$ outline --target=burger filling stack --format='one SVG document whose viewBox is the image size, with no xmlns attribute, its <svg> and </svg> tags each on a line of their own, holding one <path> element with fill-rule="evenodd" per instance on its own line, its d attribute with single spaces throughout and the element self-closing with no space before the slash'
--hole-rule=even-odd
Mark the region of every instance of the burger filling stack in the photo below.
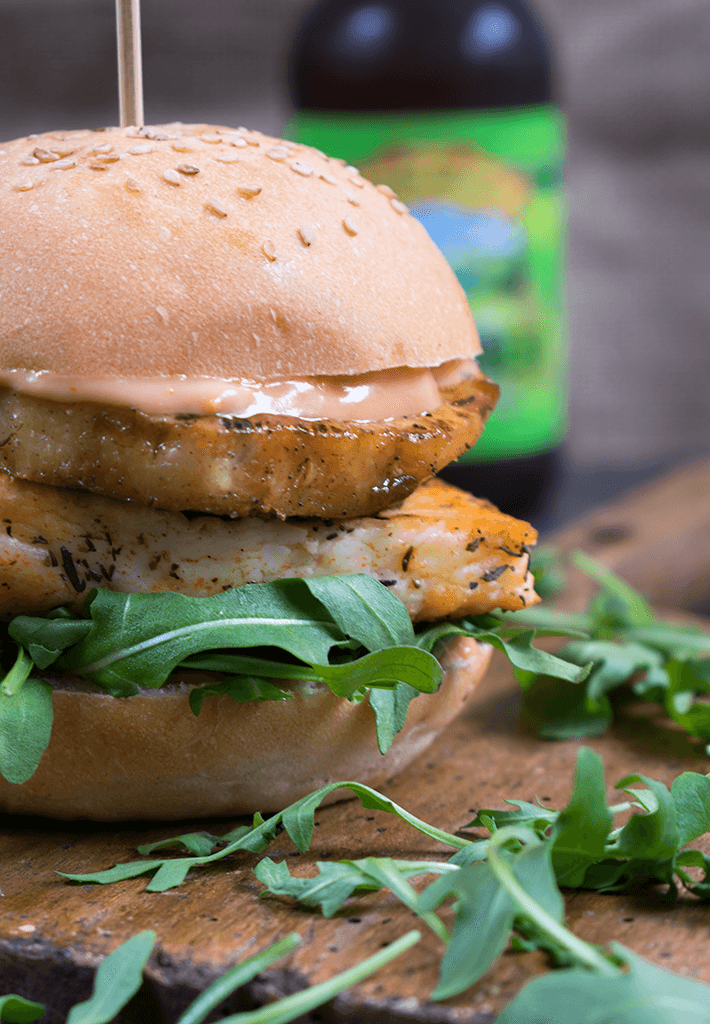
<svg viewBox="0 0 710 1024">
<path fill-rule="evenodd" d="M 349 777 L 378 785 L 418 754 L 459 711 L 487 667 L 491 648 L 475 639 L 491 610 L 517 610 L 537 601 L 528 567 L 533 528 L 436 479 L 436 472 L 477 441 L 498 391 L 475 364 L 481 346 L 463 292 L 426 232 L 387 186 L 367 182 L 356 169 L 310 148 L 242 129 L 172 123 L 166 126 L 49 133 L 4 144 L 0 154 L 0 615 L 4 680 L 0 689 L 0 729 L 8 739 L 0 750 L 0 806 L 9 811 L 95 819 L 167 818 L 278 809 L 320 785 Z"/>
</svg>

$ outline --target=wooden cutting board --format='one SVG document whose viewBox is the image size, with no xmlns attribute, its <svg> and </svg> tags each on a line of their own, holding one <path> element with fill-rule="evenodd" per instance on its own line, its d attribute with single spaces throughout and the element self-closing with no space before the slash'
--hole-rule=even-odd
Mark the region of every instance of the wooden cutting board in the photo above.
<svg viewBox="0 0 710 1024">
<path fill-rule="evenodd" d="M 171 1024 L 200 990 L 239 959 L 253 954 L 292 930 L 302 934 L 302 947 L 230 1000 L 229 1010 L 246 1009 L 326 978 L 373 953 L 417 924 L 410 914 L 385 893 L 351 901 L 345 912 L 327 920 L 284 901 L 258 898 L 261 887 L 251 872 L 256 859 L 245 854 L 195 874 L 179 889 L 160 894 L 144 893 L 144 878 L 105 887 L 68 885 L 54 872 L 89 872 L 134 858 L 137 844 L 197 828 L 226 832 L 233 821 L 113 826 L 0 816 L 0 993 L 14 991 L 47 1005 L 46 1024 L 63 1021 L 70 1006 L 89 995 L 95 965 L 118 944 L 142 929 L 154 928 L 159 935 L 142 990 L 119 1020 Z M 451 832 L 463 828 L 478 807 L 501 806 L 504 797 L 536 798 L 560 807 L 567 799 L 579 742 L 543 743 L 520 725 L 520 692 L 505 662 L 497 660 L 466 714 L 409 768 L 384 788 L 387 795 L 419 816 Z M 582 547 L 663 606 L 688 609 L 710 599 L 710 460 L 676 472 L 582 518 L 550 539 L 564 550 Z M 424 930 L 423 941 L 394 963 L 320 1012 L 317 1020 L 342 1024 L 489 1024 L 528 979 L 546 968 L 543 955 L 505 953 L 482 981 L 460 997 L 435 1005 L 426 1000 L 436 983 L 441 944 Z M 671 907 L 658 891 L 611 895 L 577 892 L 567 896 L 567 923 L 579 936 L 596 943 L 616 939 L 670 969 L 710 982 L 709 907 L 687 896 Z M 271 850 L 305 874 L 316 860 L 367 856 L 436 857 L 442 850 L 388 815 L 362 809 L 358 801 L 348 801 L 320 811 L 312 852 L 300 856 L 283 835 Z M 633 770 L 670 782 L 681 770 L 709 771 L 703 745 L 688 739 L 647 706 L 629 704 L 611 732 L 588 743 L 604 757 L 609 786 Z M 562 603 L 569 609 L 583 608 L 591 589 L 585 577 L 573 573 Z"/>
</svg>

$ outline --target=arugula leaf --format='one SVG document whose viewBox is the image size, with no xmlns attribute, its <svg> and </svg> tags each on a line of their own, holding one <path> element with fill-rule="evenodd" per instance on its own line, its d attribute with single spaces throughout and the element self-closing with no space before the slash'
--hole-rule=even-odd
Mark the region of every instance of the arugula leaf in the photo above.
<svg viewBox="0 0 710 1024">
<path fill-rule="evenodd" d="M 630 775 L 619 781 L 615 787 L 635 796 L 648 813 L 632 816 L 618 834 L 614 852 L 622 857 L 635 858 L 646 860 L 663 861 L 673 856 L 680 847 L 680 834 L 677 823 L 675 805 L 670 793 L 662 783 L 642 775 Z M 630 788 L 632 783 L 643 782 L 649 789 L 655 800 L 650 804 L 646 802 L 643 791 Z"/>
<path fill-rule="evenodd" d="M 226 695 L 235 701 L 241 703 L 247 703 L 271 700 L 282 700 L 294 699 L 294 695 L 275 686 L 270 680 L 251 676 L 238 676 L 225 679 L 219 683 L 203 685 L 192 689 L 189 694 L 189 704 L 194 715 L 199 715 L 205 697 L 209 695 Z"/>
<path fill-rule="evenodd" d="M 177 1024 L 201 1024 L 210 1013 L 218 1007 L 220 1003 L 236 990 L 246 984 L 272 964 L 297 948 L 300 943 L 300 938 L 296 933 L 292 933 L 258 954 L 236 964 L 215 981 L 194 1000 L 178 1020 Z"/>
<path fill-rule="evenodd" d="M 266 886 L 270 894 L 291 897 L 311 908 L 320 907 L 323 917 L 332 917 L 353 894 L 378 890 L 395 878 L 395 871 L 401 880 L 427 873 L 435 873 L 455 870 L 450 864 L 426 861 L 422 862 L 368 858 L 360 860 L 352 860 L 317 862 L 318 873 L 314 878 L 292 876 L 286 861 L 276 862 L 268 858 L 263 858 L 254 869 L 255 876 Z M 392 874 L 385 877 L 385 863 Z"/>
<path fill-rule="evenodd" d="M 498 1024 L 600 1024 L 607 1021 L 617 1024 L 706 1024 L 710 1019 L 710 986 L 666 971 L 635 954 L 619 943 L 612 943 L 612 949 L 628 970 L 613 977 L 606 977 L 601 985 L 598 974 L 577 968 L 555 972 L 539 977 L 528 983 L 497 1019 Z"/>
<path fill-rule="evenodd" d="M 710 890 L 682 870 L 685 865 L 705 866 L 705 860 L 695 858 L 696 851 L 680 852 L 682 847 L 710 830 L 710 777 L 687 771 L 675 779 L 669 792 L 661 783 L 643 776 L 630 776 L 616 784 L 633 799 L 607 808 L 601 759 L 589 749 L 581 748 L 578 757 L 574 788 L 569 804 L 562 812 L 521 801 L 505 801 L 516 810 L 480 810 L 468 827 L 486 827 L 492 834 L 509 825 L 532 828 L 539 839 L 547 839 L 552 845 L 552 862 L 559 885 L 606 891 L 617 891 L 633 882 L 658 881 L 675 888 L 674 876 L 701 898 L 710 898 Z M 451 863 L 464 864 L 487 854 L 486 841 L 479 841 L 478 851 L 462 850 L 452 858 Z M 640 810 L 621 828 L 613 829 L 613 816 L 633 808 Z M 636 788 L 639 781 L 649 788 Z"/>
<path fill-rule="evenodd" d="M 371 974 L 385 966 L 419 941 L 422 933 L 415 931 L 410 931 L 361 963 L 322 983 L 285 997 L 273 1004 L 268 1005 L 257 1010 L 242 1012 L 222 1018 L 222 1024 L 285 1024 L 305 1015 L 333 998 L 346 989 L 362 981 Z"/>
<path fill-rule="evenodd" d="M 395 736 L 404 726 L 409 704 L 420 692 L 432 694 L 440 685 L 442 674 L 441 666 L 432 655 L 416 647 L 397 647 L 373 652 L 354 661 L 332 666 L 317 666 L 310 670 L 298 668 L 298 677 L 326 683 L 337 696 L 353 699 L 366 689 L 370 689 L 369 702 L 376 716 L 376 728 L 379 751 L 383 754 L 389 750 Z M 199 714 L 205 695 L 226 694 L 237 701 L 283 700 L 292 698 L 294 694 L 276 687 L 270 680 L 247 676 L 231 677 L 221 683 L 194 688 L 190 693 L 189 698 L 192 713 Z M 204 659 L 207 664 L 226 663 L 228 657 L 219 662 L 215 659 Z M 273 669 L 283 678 L 284 674 L 275 664 Z"/>
<path fill-rule="evenodd" d="M 630 626 L 643 626 L 654 622 L 654 613 L 649 604 L 632 588 L 623 580 L 582 551 L 578 550 L 571 554 L 570 559 L 573 564 L 601 585 L 607 599 L 612 601 L 615 609 L 622 616 L 625 623 Z"/>
<path fill-rule="evenodd" d="M 678 845 L 683 846 L 710 831 L 710 777 L 690 772 L 685 772 L 675 778 L 671 786 L 671 794 L 675 807 L 678 832 Z"/>
<path fill-rule="evenodd" d="M 103 960 L 96 972 L 93 995 L 90 999 L 73 1007 L 67 1018 L 67 1024 L 106 1024 L 122 1010 L 139 989 L 142 981 L 142 972 L 155 941 L 156 933 L 147 930 L 126 941 Z M 391 962 L 419 941 L 421 934 L 417 931 L 411 931 L 364 961 L 324 982 L 293 994 L 255 1010 L 241 1012 L 222 1018 L 228 1024 L 288 1024 L 315 1009 Z M 180 1017 L 177 1024 L 202 1024 L 224 999 L 299 945 L 301 937 L 293 933 L 263 951 L 235 965 L 200 994 Z M 44 1007 L 15 995 L 0 996 L 0 1020 L 12 1022 L 27 1022 L 36 1020 L 45 1013 Z"/>
<path fill-rule="evenodd" d="M 582 552 L 573 552 L 571 561 L 601 585 L 601 591 L 592 599 L 586 614 L 572 615 L 537 607 L 504 614 L 506 622 L 543 630 L 551 628 L 587 630 L 589 639 L 567 644 L 560 652 L 560 658 L 590 668 L 586 678 L 574 679 L 540 669 L 536 676 L 518 676 L 526 691 L 524 706 L 526 717 L 544 739 L 565 739 L 601 734 L 613 722 L 613 707 L 608 695 L 622 686 L 632 686 L 637 696 L 661 703 L 669 715 L 692 735 L 710 741 L 710 705 L 701 699 L 710 693 L 710 658 L 701 656 L 710 654 L 710 635 L 696 627 L 655 618 L 648 603 L 626 583 Z"/>
<path fill-rule="evenodd" d="M 41 680 L 29 677 L 34 664 L 28 654 L 21 647 L 15 663 L 0 684 L 0 773 L 11 784 L 23 784 L 33 775 L 49 742 L 53 720 L 51 686 Z"/>
<path fill-rule="evenodd" d="M 426 650 L 433 650 L 436 645 L 450 636 L 470 636 L 479 642 L 490 644 L 505 654 L 512 665 L 520 682 L 525 686 L 534 675 L 545 674 L 574 683 L 584 681 L 589 670 L 586 666 L 581 667 L 567 660 L 532 646 L 532 642 L 541 630 L 521 628 L 508 617 L 502 619 L 492 616 L 464 619 L 457 623 L 451 622 L 439 623 L 424 629 L 417 634 L 416 643 Z M 560 629 L 551 631 L 545 630 L 546 635 L 560 635 Z M 563 628 L 562 635 L 569 635 L 569 630 Z"/>
<path fill-rule="evenodd" d="M 93 628 L 89 621 L 55 616 L 40 618 L 25 616 L 19 616 L 13 619 L 8 630 L 10 636 L 20 645 L 27 650 L 37 668 L 43 670 L 56 661 L 65 650 L 83 640 Z"/>
<path fill-rule="evenodd" d="M 268 584 L 251 584 L 212 597 L 194 598 L 175 593 L 127 595 L 106 590 L 94 590 L 87 601 L 94 628 L 87 637 L 60 658 L 58 667 L 88 678 L 109 689 L 141 686 L 160 687 L 175 668 L 191 654 L 219 648 L 277 646 L 304 662 L 327 664 L 330 647 L 346 638 L 328 614 L 298 579 Z"/>
<path fill-rule="evenodd" d="M 530 563 L 529 567 L 535 581 L 535 589 L 539 597 L 543 599 L 555 597 L 564 591 L 567 581 L 567 576 L 562 566 L 559 549 L 549 545 L 539 544 L 530 550 Z"/>
<path fill-rule="evenodd" d="M 523 715 L 526 722 L 543 740 L 562 740 L 595 736 L 604 733 L 613 723 L 613 711 L 609 700 L 605 695 L 593 700 L 585 687 L 542 675 L 536 678 L 525 691 L 523 698 Z"/>
<path fill-rule="evenodd" d="M 351 636 L 370 652 L 394 646 L 411 646 L 414 642 L 414 632 L 410 617 L 404 605 L 378 581 L 367 575 L 347 575 L 345 576 L 315 577 L 303 580 L 311 593 L 322 603 L 344 634 Z"/>
<path fill-rule="evenodd" d="M 376 791 L 360 783 L 344 781 L 330 784 L 310 794 L 264 821 L 260 815 L 255 815 L 253 826 L 245 831 L 243 826 L 221 838 L 215 838 L 211 853 L 187 858 L 141 860 L 118 865 L 104 871 L 81 874 L 56 872 L 62 877 L 74 882 L 106 884 L 125 880 L 147 874 L 154 876 L 146 891 L 164 891 L 181 883 L 192 868 L 215 862 L 241 850 L 252 853 L 262 853 L 274 839 L 282 825 L 300 852 L 304 852 L 309 848 L 313 833 L 315 812 L 324 798 L 340 788 L 348 789 L 358 798 L 364 808 L 381 810 L 392 813 L 435 841 L 459 849 L 471 845 L 469 841 L 427 824 Z M 194 847 L 194 832 L 184 836 L 161 841 L 160 846 L 183 845 L 190 853 Z M 159 847 L 155 844 L 139 848 L 141 852 L 148 853 Z"/>
<path fill-rule="evenodd" d="M 0 1021 L 12 1022 L 12 1024 L 22 1024 L 33 1021 L 44 1015 L 45 1009 L 42 1005 L 28 1000 L 18 995 L 9 994 L 0 997 Z"/>
<path fill-rule="evenodd" d="M 381 687 L 394 690 L 405 680 L 415 692 L 434 693 L 441 683 L 442 671 L 436 659 L 427 652 L 413 646 L 409 647 L 395 647 L 370 653 L 353 662 L 337 665 L 318 666 L 322 678 L 336 695 L 350 698 L 363 687 Z"/>
<path fill-rule="evenodd" d="M 573 887 L 583 885 L 587 868 L 593 863 L 607 857 L 607 840 L 613 826 L 613 817 L 607 806 L 602 758 L 587 748 L 582 748 L 579 752 L 573 792 L 566 808 L 560 813 L 554 825 L 551 855 L 558 884 Z"/>
<path fill-rule="evenodd" d="M 156 939 L 156 933 L 152 931 L 144 931 L 127 940 L 102 961 L 95 974 L 93 994 L 90 999 L 74 1006 L 67 1017 L 67 1024 L 106 1024 L 113 1019 L 138 991 L 142 983 L 142 973 Z"/>
<path fill-rule="evenodd" d="M 490 832 L 509 824 L 514 824 L 533 829 L 542 838 L 550 825 L 557 821 L 561 812 L 539 805 L 530 803 L 526 801 L 506 799 L 505 803 L 515 806 L 516 810 L 479 810 L 475 818 L 465 827 L 486 827 Z"/>
<path fill-rule="evenodd" d="M 395 735 L 403 728 L 411 700 L 418 696 L 419 691 L 406 683 L 402 682 L 393 689 L 371 689 L 369 696 L 369 703 L 375 714 L 376 720 L 376 732 L 379 752 L 384 754 L 390 749 Z"/>
<path fill-rule="evenodd" d="M 482 977 L 506 947 L 515 915 L 515 904 L 501 887 L 487 864 L 483 862 L 460 868 L 455 875 L 444 875 L 431 884 L 422 894 L 420 903 L 423 907 L 434 910 L 451 897 L 455 897 L 455 924 L 451 942 L 442 963 L 440 982 L 432 994 L 433 999 L 444 999 L 460 993 Z"/>
</svg>

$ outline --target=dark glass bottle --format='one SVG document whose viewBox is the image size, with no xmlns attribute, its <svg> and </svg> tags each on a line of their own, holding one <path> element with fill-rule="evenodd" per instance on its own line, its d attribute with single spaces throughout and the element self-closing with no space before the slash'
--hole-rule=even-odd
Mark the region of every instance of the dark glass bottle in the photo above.
<svg viewBox="0 0 710 1024">
<path fill-rule="evenodd" d="M 440 475 L 475 493 L 485 495 L 512 514 L 535 520 L 541 512 L 554 479 L 566 425 L 566 357 L 562 312 L 563 210 L 561 175 L 564 146 L 564 119 L 553 104 L 553 57 L 547 34 L 529 5 L 518 0 L 319 0 L 306 14 L 297 31 L 290 54 L 289 81 L 296 113 L 292 130 L 296 138 L 355 164 L 366 177 L 391 185 L 445 253 L 466 292 L 483 341 L 482 367 L 501 385 L 501 399 L 478 445 Z"/>
</svg>

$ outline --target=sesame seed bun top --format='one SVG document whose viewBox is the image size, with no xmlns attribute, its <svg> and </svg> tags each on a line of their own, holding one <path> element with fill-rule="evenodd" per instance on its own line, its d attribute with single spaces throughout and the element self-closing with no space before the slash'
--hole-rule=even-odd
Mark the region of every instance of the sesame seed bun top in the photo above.
<svg viewBox="0 0 710 1024">
<path fill-rule="evenodd" d="M 425 231 L 387 187 L 367 183 L 354 169 L 313 149 L 241 129 L 175 124 L 155 128 L 54 132 L 0 145 L 0 370 L 22 369 L 81 375 L 171 375 L 263 378 L 317 375 L 349 375 L 396 366 L 431 366 L 480 352 L 480 345 L 462 288 Z"/>
</svg>

